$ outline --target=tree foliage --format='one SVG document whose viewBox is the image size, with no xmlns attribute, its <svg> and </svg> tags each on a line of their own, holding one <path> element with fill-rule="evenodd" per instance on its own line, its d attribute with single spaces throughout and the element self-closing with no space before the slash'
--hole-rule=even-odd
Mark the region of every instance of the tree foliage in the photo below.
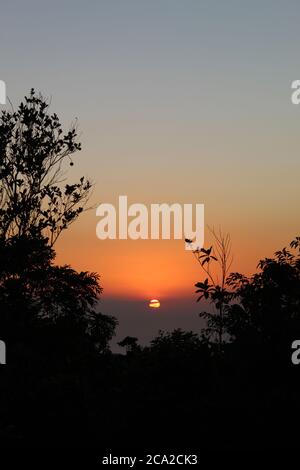
<svg viewBox="0 0 300 470">
<path fill-rule="evenodd" d="M 32 89 L 29 96 L 22 102 L 15 112 L 2 111 L 0 119 L 0 238 L 7 239 L 16 236 L 38 236 L 42 234 L 47 237 L 50 245 L 54 244 L 61 232 L 69 226 L 78 216 L 82 211 L 88 199 L 91 188 L 91 182 L 83 177 L 78 182 L 71 184 L 64 184 L 64 172 L 66 163 L 73 164 L 70 156 L 82 148 L 77 139 L 76 127 L 72 126 L 68 132 L 64 132 L 58 117 L 55 113 L 50 114 L 49 105 L 46 100 Z"/>
<path fill-rule="evenodd" d="M 96 312 L 97 303 L 102 290 L 97 273 L 78 272 L 68 265 L 60 266 L 55 265 L 55 253 L 53 246 L 62 231 L 75 221 L 84 208 L 88 200 L 91 188 L 91 182 L 82 176 L 78 182 L 70 184 L 63 180 L 66 164 L 74 165 L 70 157 L 82 148 L 77 139 L 76 127 L 72 126 L 68 132 L 64 132 L 56 113 L 50 114 L 49 105 L 46 100 L 32 89 L 16 111 L 2 111 L 0 118 L 0 306 L 0 325 L 2 334 L 11 341 L 21 338 L 38 326 L 51 327 L 53 332 L 59 328 L 67 334 L 68 330 L 91 341 L 97 351 L 108 350 L 108 341 L 112 338 L 117 323 L 114 318 Z"/>
</svg>

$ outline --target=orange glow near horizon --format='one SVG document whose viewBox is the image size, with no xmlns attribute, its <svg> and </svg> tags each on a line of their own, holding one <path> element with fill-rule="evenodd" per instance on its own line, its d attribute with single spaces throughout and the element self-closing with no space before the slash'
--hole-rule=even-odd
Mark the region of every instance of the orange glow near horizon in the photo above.
<svg viewBox="0 0 300 470">
<path fill-rule="evenodd" d="M 190 251 L 185 250 L 184 240 L 106 240 L 102 241 L 96 238 L 95 228 L 97 220 L 92 210 L 82 216 L 80 220 L 63 233 L 55 247 L 57 253 L 56 264 L 69 264 L 76 270 L 100 273 L 100 283 L 103 288 L 103 298 L 111 298 L 144 301 L 148 299 L 152 299 L 154 294 L 162 302 L 168 299 L 194 298 L 195 283 L 205 279 L 205 275 Z M 274 232 L 271 241 L 259 224 L 250 226 L 231 221 L 227 225 L 221 224 L 231 233 L 234 262 L 230 270 L 249 275 L 255 272 L 258 261 L 266 256 L 271 256 L 280 247 L 289 243 L 291 230 L 283 225 L 285 233 L 279 231 Z M 210 246 L 211 242 L 208 229 L 205 233 L 205 247 Z"/>
<path fill-rule="evenodd" d="M 115 240 L 100 241 L 96 239 L 86 243 L 84 235 L 76 240 L 72 238 L 71 229 L 59 243 L 57 250 L 58 254 L 56 262 L 60 264 L 68 263 L 78 270 L 100 273 L 100 283 L 104 290 L 103 297 L 110 297 L 143 300 L 153 298 L 153 293 L 161 300 L 168 298 L 181 297 L 193 295 L 194 283 L 198 281 L 200 276 L 199 267 L 193 258 L 192 253 L 185 250 L 183 241 L 157 241 L 145 240 L 139 241 L 125 240 L 121 241 Z"/>
<path fill-rule="evenodd" d="M 184 250 L 184 242 L 178 241 L 102 241 L 96 240 L 89 243 L 84 242 L 85 237 L 78 237 L 77 242 L 73 239 L 67 240 L 69 236 L 67 231 L 58 249 L 57 263 L 62 264 L 67 263 L 78 270 L 100 273 L 100 283 L 104 290 L 102 296 L 107 297 L 123 298 L 141 300 L 153 298 L 153 293 L 161 300 L 168 298 L 179 298 L 193 296 L 194 284 L 200 280 L 203 275 L 191 252 Z"/>
</svg>

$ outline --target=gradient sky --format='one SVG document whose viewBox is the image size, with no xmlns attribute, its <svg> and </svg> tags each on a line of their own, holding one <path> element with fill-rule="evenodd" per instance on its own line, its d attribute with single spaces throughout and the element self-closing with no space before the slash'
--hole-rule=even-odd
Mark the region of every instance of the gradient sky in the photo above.
<svg viewBox="0 0 300 470">
<path fill-rule="evenodd" d="M 216 1 L 184 0 L 35 1 L 11 1 L 1 5 L 0 52 L 0 79 L 5 80 L 9 97 L 16 105 L 32 86 L 52 99 L 52 108 L 66 125 L 78 116 L 83 149 L 70 173 L 70 180 L 83 174 L 92 177 L 95 184 L 91 205 L 103 202 L 116 202 L 119 195 L 126 194 L 131 202 L 148 204 L 162 202 L 205 203 L 206 224 L 218 226 L 231 233 L 235 258 L 233 269 L 248 273 L 254 272 L 259 259 L 286 245 L 299 231 L 299 151 L 300 107 L 291 104 L 291 81 L 300 78 L 300 3 L 296 1 Z M 97 219 L 92 209 L 64 234 L 57 245 L 58 262 L 72 264 L 75 268 L 100 272 L 104 289 L 103 309 L 122 318 L 122 330 L 147 339 L 160 327 L 197 327 L 199 307 L 194 303 L 193 284 L 202 277 L 190 253 L 185 252 L 182 241 L 99 241 L 95 234 Z M 146 299 L 159 298 L 163 304 L 159 314 L 147 311 Z"/>
</svg>

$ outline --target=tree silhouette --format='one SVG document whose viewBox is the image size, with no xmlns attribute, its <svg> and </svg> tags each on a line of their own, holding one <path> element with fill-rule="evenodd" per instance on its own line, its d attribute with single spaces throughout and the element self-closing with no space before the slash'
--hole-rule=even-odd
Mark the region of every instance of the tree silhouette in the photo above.
<svg viewBox="0 0 300 470">
<path fill-rule="evenodd" d="M 135 352 L 140 351 L 140 347 L 138 344 L 138 338 L 129 336 L 126 336 L 122 341 L 118 342 L 118 345 L 121 347 L 125 347 L 126 349 L 127 354 Z"/>
<path fill-rule="evenodd" d="M 64 133 L 56 113 L 50 114 L 48 102 L 32 89 L 29 96 L 22 102 L 16 111 L 9 112 L 3 111 L 0 118 L 0 238 L 7 239 L 16 236 L 43 236 L 47 238 L 50 246 L 54 244 L 61 232 L 69 226 L 78 216 L 82 211 L 88 199 L 91 187 L 90 181 L 82 177 L 79 182 L 72 184 L 64 184 L 63 179 L 66 163 L 73 165 L 71 155 L 82 148 L 77 141 L 76 127 L 72 126 L 68 132 Z"/>
<path fill-rule="evenodd" d="M 158 336 L 151 341 L 151 347 L 152 351 L 158 352 L 161 354 L 167 353 L 166 352 L 174 354 L 186 354 L 191 353 L 197 350 L 200 346 L 202 344 L 199 338 L 198 334 L 194 333 L 191 331 L 186 332 L 178 328 L 171 332 L 167 332 L 160 330 Z"/>
<path fill-rule="evenodd" d="M 102 290 L 99 283 L 99 276 L 95 273 L 77 272 L 69 266 L 56 266 L 53 245 L 63 230 L 73 222 L 83 210 L 90 193 L 91 183 L 83 177 L 77 183 L 71 184 L 63 182 L 66 162 L 73 166 L 71 155 L 82 148 L 77 141 L 76 129 L 73 125 L 68 132 L 64 133 L 56 113 L 50 115 L 48 103 L 32 89 L 29 96 L 21 103 L 16 112 L 2 111 L 0 119 L 0 301 L 1 305 L 0 318 L 1 333 L 11 340 L 24 336 L 25 332 L 39 324 L 57 326 L 76 330 L 78 334 L 90 339 L 98 351 L 106 350 L 117 323 L 113 318 L 101 314 L 97 315 L 94 310 Z"/>
<path fill-rule="evenodd" d="M 249 278 L 239 273 L 232 273 L 228 279 L 228 284 L 232 290 L 232 303 L 226 306 L 225 319 L 227 333 L 235 340 L 247 344 L 251 341 L 277 344 L 277 346 L 283 342 L 290 344 L 295 337 L 300 334 L 300 240 L 298 236 L 291 242 L 289 247 L 276 252 L 274 258 L 267 258 L 260 261 L 258 265 L 259 271 Z"/>
<path fill-rule="evenodd" d="M 88 321 L 89 325 L 88 328 L 88 332 L 92 340 L 95 347 L 98 352 L 105 353 L 110 352 L 109 343 L 112 338 L 115 334 L 115 330 L 119 322 L 114 317 L 97 312 L 90 311 L 88 315 Z"/>
<path fill-rule="evenodd" d="M 231 251 L 231 240 L 229 234 L 224 234 L 221 230 L 217 233 L 213 227 L 210 231 L 213 237 L 214 244 L 209 248 L 204 248 L 193 250 L 194 255 L 201 268 L 208 277 L 203 281 L 195 283 L 196 293 L 199 294 L 197 301 L 204 299 L 209 300 L 215 307 L 217 312 L 202 312 L 198 315 L 208 323 L 204 333 L 209 337 L 213 338 L 217 337 L 220 352 L 222 350 L 224 331 L 224 310 L 231 299 L 231 294 L 228 290 L 228 285 L 227 280 L 229 272 L 233 259 Z M 212 264 L 217 265 L 218 269 L 212 270 Z M 185 239 L 187 243 L 191 244 L 192 240 Z"/>
</svg>

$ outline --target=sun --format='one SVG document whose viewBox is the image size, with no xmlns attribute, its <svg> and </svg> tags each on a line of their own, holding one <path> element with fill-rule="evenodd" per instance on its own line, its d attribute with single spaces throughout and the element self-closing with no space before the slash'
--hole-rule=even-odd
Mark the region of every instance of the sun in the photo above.
<svg viewBox="0 0 300 470">
<path fill-rule="evenodd" d="M 149 306 L 149 307 L 154 308 L 159 308 L 160 306 L 160 301 L 156 299 L 152 299 L 151 301 L 150 299 Z"/>
</svg>

